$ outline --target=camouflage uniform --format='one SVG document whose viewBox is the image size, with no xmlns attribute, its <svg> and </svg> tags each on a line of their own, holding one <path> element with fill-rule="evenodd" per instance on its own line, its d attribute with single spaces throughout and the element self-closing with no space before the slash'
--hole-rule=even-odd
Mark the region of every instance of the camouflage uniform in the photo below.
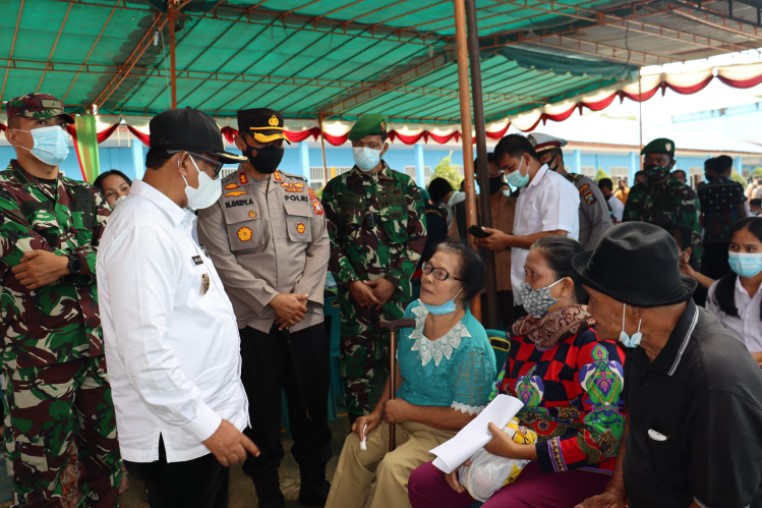
<svg viewBox="0 0 762 508">
<path fill-rule="evenodd" d="M 699 223 L 699 204 L 695 191 L 675 178 L 670 177 L 666 182 L 657 184 L 644 183 L 636 184 L 631 189 L 623 213 L 623 222 L 630 221 L 641 221 L 665 227 L 669 223 L 675 223 L 686 227 L 692 231 L 691 240 L 693 251 L 691 258 L 691 265 L 698 270 L 702 254 L 701 250 L 702 238 L 701 227 Z"/>
<path fill-rule="evenodd" d="M 122 476 L 111 393 L 107 378 L 94 278 L 96 249 L 109 212 L 102 198 L 90 185 L 59 176 L 53 184 L 39 180 L 24 171 L 15 160 L 9 168 L 0 174 L 0 311 L 2 318 L 0 329 L 4 338 L 2 364 L 5 389 L 5 452 L 14 483 L 14 502 L 22 506 L 59 506 L 61 491 L 61 477 L 66 465 L 72 440 L 76 442 L 79 453 L 80 479 L 84 506 L 118 507 L 118 488 Z M 52 284 L 33 290 L 26 289 L 10 270 L 19 263 L 24 253 L 41 248 L 63 256 L 75 255 L 90 269 L 88 274 L 67 276 Z"/>
<path fill-rule="evenodd" d="M 383 168 L 378 174 L 363 173 L 356 166 L 349 172 L 332 179 L 324 189 L 323 199 L 331 244 L 331 257 L 329 266 L 339 286 L 338 298 L 342 322 L 341 365 L 346 385 L 346 400 L 348 412 L 355 415 L 368 413 L 372 407 L 370 397 L 377 381 L 376 374 L 379 367 L 385 371 L 388 364 L 388 333 L 382 333 L 379 327 L 379 319 L 400 319 L 411 298 L 411 279 L 426 242 L 424 206 L 419 189 L 409 176 L 392 170 L 382 160 Z M 394 293 L 379 311 L 360 307 L 350 298 L 348 283 L 359 280 L 374 280 L 382 277 L 387 278 L 395 285 Z"/>
</svg>

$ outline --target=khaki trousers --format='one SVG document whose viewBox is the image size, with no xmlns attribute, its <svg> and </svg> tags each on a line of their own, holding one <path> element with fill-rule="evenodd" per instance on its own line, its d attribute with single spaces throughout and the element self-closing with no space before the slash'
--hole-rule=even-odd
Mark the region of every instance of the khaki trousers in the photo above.
<svg viewBox="0 0 762 508">
<path fill-rule="evenodd" d="M 375 476 L 376 482 L 376 489 L 369 508 L 402 508 L 410 506 L 407 489 L 408 480 L 413 469 L 435 457 L 428 451 L 454 436 L 455 432 L 436 429 L 421 423 L 413 422 L 403 422 L 396 425 L 396 449 L 389 453 L 389 425 L 385 422 L 367 435 L 367 450 L 361 450 L 358 435 L 353 432 L 347 436 L 340 457 L 325 508 L 364 508 Z"/>
</svg>

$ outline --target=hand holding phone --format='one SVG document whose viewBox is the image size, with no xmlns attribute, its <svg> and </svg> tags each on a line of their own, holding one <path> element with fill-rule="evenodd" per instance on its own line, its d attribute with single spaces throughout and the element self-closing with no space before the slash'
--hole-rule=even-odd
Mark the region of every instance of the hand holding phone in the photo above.
<svg viewBox="0 0 762 508">
<path fill-rule="evenodd" d="M 478 225 L 471 225 L 468 229 L 468 233 L 478 238 L 485 238 L 491 235 L 492 234 L 485 231 Z"/>
</svg>

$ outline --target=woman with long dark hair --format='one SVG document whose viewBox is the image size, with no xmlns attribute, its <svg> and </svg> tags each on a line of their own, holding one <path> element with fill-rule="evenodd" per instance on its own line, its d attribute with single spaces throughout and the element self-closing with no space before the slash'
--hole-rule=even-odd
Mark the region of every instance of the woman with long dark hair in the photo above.
<svg viewBox="0 0 762 508">
<path fill-rule="evenodd" d="M 762 366 L 762 217 L 747 217 L 737 222 L 731 232 L 731 240 L 729 248 L 729 263 L 731 271 L 712 285 L 709 290 L 706 308 L 718 318 L 725 327 L 733 331 L 746 346 L 756 361 Z"/>
</svg>

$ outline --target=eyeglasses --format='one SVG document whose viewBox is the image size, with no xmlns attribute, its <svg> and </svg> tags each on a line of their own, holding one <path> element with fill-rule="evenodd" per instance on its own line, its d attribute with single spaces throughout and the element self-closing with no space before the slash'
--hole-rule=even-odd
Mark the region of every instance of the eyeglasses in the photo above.
<svg viewBox="0 0 762 508">
<path fill-rule="evenodd" d="M 202 160 L 211 165 L 213 172 L 213 178 L 217 178 L 221 171 L 224 165 L 224 163 L 197 153 L 191 152 L 187 152 L 196 159 Z M 171 150 L 166 153 L 172 154 L 176 153 L 180 153 L 184 150 Z"/>
<path fill-rule="evenodd" d="M 442 268 L 436 268 L 432 266 L 429 262 L 424 262 L 421 267 L 422 273 L 427 275 L 432 274 L 434 278 L 440 281 L 445 281 L 449 279 L 457 280 L 458 281 L 462 281 L 462 279 L 451 275 L 448 271 Z"/>
</svg>

